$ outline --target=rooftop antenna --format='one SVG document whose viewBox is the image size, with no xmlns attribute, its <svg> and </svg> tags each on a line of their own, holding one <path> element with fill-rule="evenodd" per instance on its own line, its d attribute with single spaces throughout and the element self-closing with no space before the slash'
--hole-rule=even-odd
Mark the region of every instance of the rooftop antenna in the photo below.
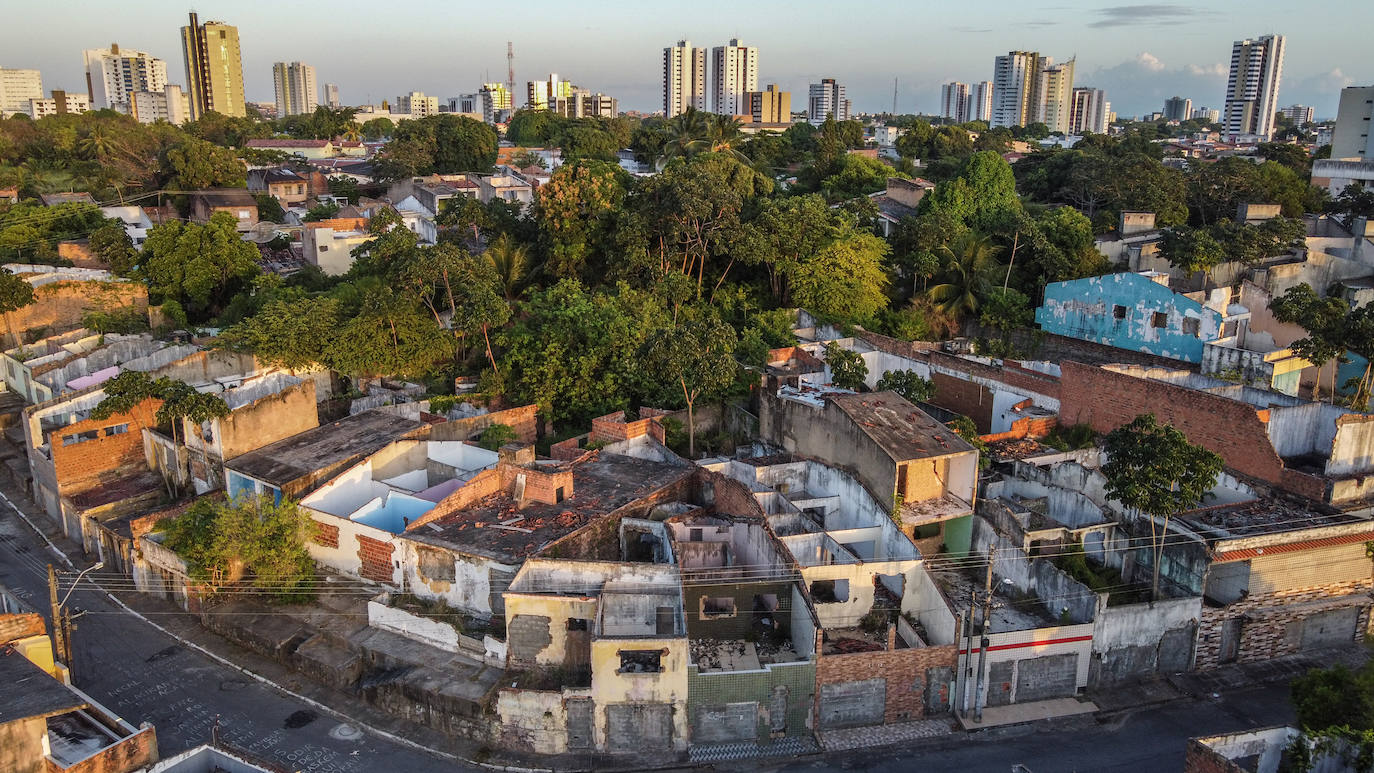
<svg viewBox="0 0 1374 773">
<path fill-rule="evenodd" d="M 513 50 L 513 42 L 508 41 L 507 48 L 508 72 L 508 91 L 511 96 L 513 105 L 515 90 L 515 81 L 513 63 L 514 59 Z"/>
</svg>

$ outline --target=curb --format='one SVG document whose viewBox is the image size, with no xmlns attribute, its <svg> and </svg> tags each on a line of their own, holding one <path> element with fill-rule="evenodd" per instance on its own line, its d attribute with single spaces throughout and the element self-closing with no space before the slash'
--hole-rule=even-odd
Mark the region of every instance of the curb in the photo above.
<svg viewBox="0 0 1374 773">
<path fill-rule="evenodd" d="M 455 754 L 438 750 L 359 721 L 322 703 L 293 691 L 257 673 L 239 665 L 171 631 L 134 610 L 102 586 L 92 581 L 100 591 L 123 611 L 183 645 L 223 665 L 231 668 L 291 698 L 302 702 L 335 718 L 353 725 L 380 738 L 445 759 L 503 773 L 553 773 L 552 769 L 497 765 L 468 759 Z M 70 568 L 75 568 L 74 562 L 19 508 L 1 491 L 0 499 L 26 523 L 44 542 L 50 551 Z"/>
</svg>

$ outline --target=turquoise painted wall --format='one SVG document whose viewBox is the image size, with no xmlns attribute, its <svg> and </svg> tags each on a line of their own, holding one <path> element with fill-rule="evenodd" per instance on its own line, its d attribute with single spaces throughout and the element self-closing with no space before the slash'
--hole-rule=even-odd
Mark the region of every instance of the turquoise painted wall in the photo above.
<svg viewBox="0 0 1374 773">
<path fill-rule="evenodd" d="M 1222 315 L 1139 274 L 1118 273 L 1046 285 L 1044 304 L 1036 310 L 1035 320 L 1045 332 L 1195 363 L 1201 363 L 1204 344 L 1221 337 Z"/>
</svg>

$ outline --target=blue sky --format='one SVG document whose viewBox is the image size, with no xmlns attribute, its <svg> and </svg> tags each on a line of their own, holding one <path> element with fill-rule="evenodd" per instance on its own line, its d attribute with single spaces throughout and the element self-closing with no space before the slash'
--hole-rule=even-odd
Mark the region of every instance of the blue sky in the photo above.
<svg viewBox="0 0 1374 773">
<path fill-rule="evenodd" d="M 828 76 L 841 80 L 858 111 L 890 110 L 896 77 L 899 112 L 936 112 L 941 82 L 990 80 L 994 56 L 1012 49 L 1037 50 L 1060 61 L 1077 55 L 1076 84 L 1104 88 L 1121 116 L 1160 110 L 1164 99 L 1177 93 L 1201 105 L 1220 108 L 1232 40 L 1277 32 L 1288 36 L 1280 103 L 1313 104 L 1319 117 L 1333 116 L 1342 85 L 1374 83 L 1369 0 L 1261 0 L 1179 3 L 984 0 L 964 3 L 930 2 L 700 0 L 696 2 L 574 2 L 472 0 L 207 2 L 195 6 L 202 19 L 219 19 L 239 26 L 248 99 L 272 100 L 271 66 L 274 61 L 300 60 L 317 67 L 320 83 L 339 83 L 344 103 L 374 102 L 416 89 L 442 97 L 473 91 L 485 77 L 505 81 L 507 39 L 515 43 L 517 85 L 554 71 L 584 87 L 618 96 L 622 108 L 652 111 L 661 107 L 661 48 L 683 37 L 708 48 L 736 36 L 760 49 L 760 80 L 793 91 L 794 110 L 804 103 L 807 83 Z M 101 3 L 51 0 L 9 9 L 0 37 L 0 66 L 42 69 L 45 89 L 85 90 L 80 50 L 116 43 L 166 58 L 171 82 L 185 83 L 178 33 L 190 5 L 148 0 Z"/>
</svg>

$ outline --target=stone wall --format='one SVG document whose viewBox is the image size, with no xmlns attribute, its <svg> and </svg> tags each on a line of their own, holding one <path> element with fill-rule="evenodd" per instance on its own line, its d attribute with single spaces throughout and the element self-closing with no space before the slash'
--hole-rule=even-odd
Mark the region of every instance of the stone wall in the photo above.
<svg viewBox="0 0 1374 773">
<path fill-rule="evenodd" d="M 1288 589 L 1268 594 L 1250 596 L 1221 608 L 1203 606 L 1198 633 L 1195 667 L 1200 670 L 1214 668 L 1229 660 L 1223 659 L 1223 629 L 1239 625 L 1239 639 L 1235 660 L 1239 662 L 1257 662 L 1302 651 L 1303 622 L 1309 617 L 1343 608 L 1350 608 L 1354 624 L 1347 640 L 1352 646 L 1361 642 L 1369 629 L 1371 600 L 1368 594 L 1374 585 L 1369 579 L 1309 587 Z"/>
<path fill-rule="evenodd" d="M 474 440 L 481 435 L 484 430 L 495 424 L 503 424 L 511 427 L 515 433 L 517 442 L 528 444 L 535 442 L 540 434 L 540 420 L 537 405 L 528 405 L 466 418 L 454 420 L 435 425 L 431 432 L 431 440 Z"/>
</svg>

